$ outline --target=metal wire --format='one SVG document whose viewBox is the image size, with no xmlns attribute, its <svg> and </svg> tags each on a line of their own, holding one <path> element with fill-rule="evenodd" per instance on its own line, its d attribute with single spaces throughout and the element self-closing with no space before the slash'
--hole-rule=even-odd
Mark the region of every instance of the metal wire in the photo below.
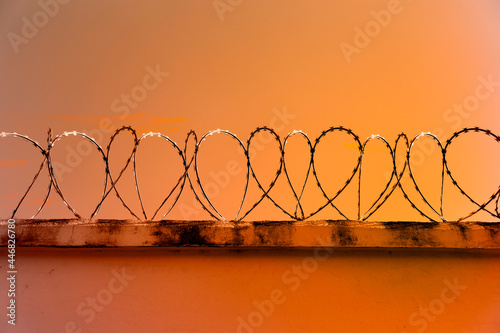
<svg viewBox="0 0 500 333">
<path fill-rule="evenodd" d="M 393 146 L 381 135 L 371 135 L 362 144 L 359 137 L 350 129 L 342 127 L 331 127 L 324 131 L 313 141 L 303 131 L 294 131 L 288 134 L 282 139 L 272 128 L 260 127 L 251 132 L 246 144 L 234 134 L 226 130 L 216 130 L 205 133 L 199 140 L 195 131 L 188 131 L 183 148 L 167 136 L 160 133 L 148 133 L 138 137 L 136 131 L 127 125 L 116 130 L 111 137 L 105 150 L 90 136 L 76 131 L 66 132 L 53 137 L 51 129 L 48 132 L 46 149 L 26 135 L 2 132 L 0 138 L 10 137 L 32 144 L 42 155 L 43 159 L 31 182 L 11 214 L 13 219 L 45 167 L 48 171 L 49 183 L 47 191 L 41 204 L 32 218 L 36 218 L 46 204 L 53 189 L 76 218 L 82 218 L 65 197 L 59 185 L 51 156 L 52 148 L 63 138 L 69 136 L 77 136 L 90 142 L 97 150 L 104 162 L 105 174 L 103 194 L 89 218 L 96 218 L 106 198 L 113 192 L 128 212 L 137 220 L 157 219 L 159 212 L 171 198 L 172 202 L 160 219 L 164 221 L 179 201 L 180 196 L 186 188 L 190 189 L 201 208 L 216 220 L 227 220 L 242 221 L 264 201 L 268 200 L 288 218 L 295 220 L 303 220 L 310 219 L 329 206 L 335 210 L 343 219 L 365 221 L 380 209 L 396 189 L 400 190 L 405 200 L 422 216 L 431 221 L 447 221 L 443 208 L 445 180 L 447 176 L 455 188 L 477 208 L 458 219 L 458 222 L 469 218 L 483 210 L 495 218 L 499 218 L 500 186 L 483 204 L 474 199 L 458 183 L 450 170 L 447 155 L 450 146 L 457 138 L 469 133 L 483 135 L 500 143 L 500 137 L 488 130 L 476 127 L 463 129 L 454 133 L 444 144 L 433 133 L 422 133 L 409 140 L 406 134 L 402 133 L 397 136 Z M 222 135 L 234 141 L 243 152 L 246 160 L 246 167 L 244 191 L 235 217 L 225 218 L 216 207 L 200 177 L 198 156 L 202 153 L 202 144 L 214 135 Z M 183 170 L 173 187 L 165 191 L 165 196 L 160 204 L 149 217 L 146 212 L 139 184 L 139 177 L 137 167 L 137 151 L 142 142 L 151 137 L 158 137 L 166 141 L 171 148 L 179 155 Z M 345 182 L 333 196 L 328 195 L 318 176 L 316 154 L 326 137 L 331 136 L 338 133 L 346 134 L 354 141 L 359 153 L 354 167 Z M 423 192 L 415 176 L 411 161 L 412 150 L 416 143 L 424 137 L 431 138 L 440 149 L 442 159 L 441 166 L 440 193 L 439 207 L 433 206 Z M 374 141 L 380 141 L 384 146 L 392 162 L 392 172 L 383 189 L 365 212 L 361 211 L 362 178 L 363 162 L 367 145 Z M 266 133 L 271 136 L 279 151 L 279 163 L 268 187 L 263 184 L 256 173 L 249 152 L 258 133 Z M 293 185 L 287 164 L 287 142 L 297 135 L 307 144 L 310 154 L 304 180 L 299 189 Z M 115 178 L 110 171 L 110 151 L 117 137 L 128 134 L 133 137 L 133 144 L 125 164 Z M 137 214 L 128 206 L 117 188 L 117 184 L 122 178 L 127 168 L 132 168 L 141 214 Z M 357 174 L 357 216 L 350 219 L 335 201 L 353 181 Z M 276 196 L 270 195 L 281 176 L 291 191 L 295 202 L 295 210 L 289 212 Z M 326 201 L 307 215 L 303 205 L 307 186 L 312 180 Z M 261 192 L 260 196 L 245 212 L 243 209 L 251 180 Z M 416 190 L 417 198 L 410 198 L 409 191 L 403 184 L 402 179 L 406 173 L 411 180 L 412 190 Z M 406 153 L 402 165 L 398 165 L 396 155 L 401 144 Z M 436 218 L 424 212 L 424 207 L 431 211 Z M 421 199 L 423 203 L 418 205 L 414 202 Z M 494 209 L 486 207 L 493 202 Z"/>
</svg>

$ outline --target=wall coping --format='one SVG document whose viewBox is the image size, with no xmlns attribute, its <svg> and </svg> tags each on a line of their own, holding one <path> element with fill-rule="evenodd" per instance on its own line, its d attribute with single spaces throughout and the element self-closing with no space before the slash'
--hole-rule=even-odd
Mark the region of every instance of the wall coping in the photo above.
<svg viewBox="0 0 500 333">
<path fill-rule="evenodd" d="M 26 220 L 15 221 L 16 246 L 35 247 L 166 247 L 255 248 L 303 248 L 326 247 L 355 248 L 421 248 L 468 249 L 500 249 L 500 222 L 418 222 L 410 221 L 376 222 L 342 220 L 290 221 L 258 221 L 248 222 L 198 221 L 162 221 L 59 219 L 46 219 Z M 7 219 L 1 219 L 0 224 L 0 246 L 6 246 L 8 237 Z"/>
</svg>

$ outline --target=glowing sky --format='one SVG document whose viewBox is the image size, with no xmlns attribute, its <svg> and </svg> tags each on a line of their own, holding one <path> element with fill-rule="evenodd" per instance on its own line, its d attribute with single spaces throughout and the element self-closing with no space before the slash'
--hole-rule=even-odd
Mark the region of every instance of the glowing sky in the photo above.
<svg viewBox="0 0 500 333">
<path fill-rule="evenodd" d="M 127 1 L 72 1 L 43 9 L 37 1 L 1 1 L 0 10 L 0 90 L 1 131 L 25 133 L 44 145 L 49 127 L 55 135 L 67 130 L 86 131 L 105 146 L 110 135 L 109 129 L 131 124 L 140 133 L 159 130 L 181 144 L 190 128 L 200 135 L 217 128 L 231 130 L 245 141 L 256 126 L 273 126 L 281 136 L 295 129 L 303 130 L 313 139 L 326 127 L 342 125 L 353 129 L 363 139 L 372 134 L 382 134 L 392 143 L 400 131 L 413 136 L 423 131 L 432 131 L 444 139 L 464 126 L 480 126 L 499 134 L 500 78 L 500 3 L 496 1 L 368 1 L 346 2 L 322 1 L 234 1 L 232 6 L 223 1 L 149 1 L 141 3 Z M 25 143 L 2 144 L 2 214 L 13 207 L 12 197 L 20 197 L 37 169 L 40 156 Z M 94 167 L 100 158 L 94 152 L 64 176 L 65 193 L 85 207 L 95 206 L 102 184 L 102 166 Z M 222 149 L 213 148 L 206 160 L 206 174 L 226 168 L 228 159 L 245 164 L 238 152 L 214 154 Z M 169 159 L 151 151 L 144 149 L 144 161 L 155 163 L 170 171 Z M 144 172 L 145 191 L 155 195 L 156 184 L 151 175 L 159 166 L 151 167 Z M 66 211 L 59 198 L 53 195 L 44 217 Z M 232 200 L 233 185 L 241 190 L 241 180 L 235 180 L 217 200 L 223 205 Z M 59 144 L 59 161 L 66 164 L 66 146 L 76 147 L 78 140 L 68 140 Z M 127 214 L 116 201 L 103 208 L 103 214 Z M 494 169 L 493 165 L 482 172 L 476 184 L 488 184 Z M 47 184 L 41 181 L 30 200 L 39 203 Z M 487 147 L 481 161 L 491 159 Z M 93 200 L 80 198 L 82 192 L 92 196 Z M 233 147 L 232 143 L 222 142 L 220 147 Z M 208 217 L 200 213 L 191 218 Z"/>
</svg>

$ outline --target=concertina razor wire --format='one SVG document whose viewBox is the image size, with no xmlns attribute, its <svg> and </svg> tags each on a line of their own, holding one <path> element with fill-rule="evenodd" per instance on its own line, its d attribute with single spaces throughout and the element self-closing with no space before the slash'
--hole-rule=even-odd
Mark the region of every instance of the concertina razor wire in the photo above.
<svg viewBox="0 0 500 333">
<path fill-rule="evenodd" d="M 160 133 L 146 133 L 139 137 L 131 126 L 123 126 L 113 133 L 105 149 L 98 144 L 95 139 L 84 133 L 73 131 L 65 132 L 54 137 L 49 129 L 46 149 L 28 136 L 15 133 L 0 132 L 0 137 L 11 137 L 26 141 L 36 147 L 44 157 L 33 179 L 14 209 L 10 217 L 14 218 L 45 166 L 50 177 L 47 192 L 32 219 L 36 217 L 45 206 L 52 191 L 56 191 L 64 203 L 76 218 L 82 218 L 66 199 L 57 181 L 51 157 L 51 152 L 56 143 L 66 136 L 79 136 L 94 145 L 104 161 L 105 167 L 104 191 L 99 202 L 89 218 L 96 218 L 105 199 L 113 192 L 128 212 L 138 220 L 157 219 L 164 220 L 177 203 L 183 191 L 188 188 L 192 191 L 197 202 L 215 220 L 226 220 L 211 201 L 201 181 L 198 166 L 198 157 L 201 145 L 212 134 L 223 134 L 235 141 L 243 151 L 246 159 L 246 171 L 244 192 L 234 221 L 243 221 L 264 199 L 268 200 L 286 216 L 293 220 L 305 220 L 311 218 L 327 207 L 331 207 L 346 220 L 353 220 L 347 217 L 333 201 L 358 177 L 357 199 L 357 221 L 365 221 L 377 211 L 398 188 L 406 201 L 422 216 L 430 221 L 447 221 L 443 212 L 444 177 L 448 177 L 455 188 L 477 208 L 457 220 L 466 220 L 480 211 L 485 211 L 495 218 L 500 218 L 499 206 L 500 194 L 500 187 L 483 203 L 477 202 L 457 183 L 448 166 L 447 155 L 448 149 L 455 139 L 470 132 L 486 136 L 500 143 L 500 136 L 486 129 L 475 127 L 465 128 L 452 134 L 444 143 L 435 135 L 429 132 L 418 134 L 411 141 L 405 133 L 398 134 L 393 146 L 381 135 L 372 135 L 363 142 L 352 130 L 341 126 L 331 127 L 324 131 L 313 141 L 303 131 L 292 131 L 282 139 L 272 128 L 259 127 L 252 132 L 245 143 L 234 134 L 228 131 L 219 129 L 208 132 L 199 139 L 194 131 L 189 131 L 186 137 L 182 148 L 170 138 Z M 165 140 L 181 157 L 183 172 L 175 184 L 166 195 L 161 204 L 149 218 L 146 213 L 138 183 L 136 157 L 137 149 L 143 140 L 154 135 Z M 359 152 L 355 166 L 346 181 L 333 196 L 328 195 L 320 181 L 316 170 L 315 153 L 320 142 L 326 137 L 334 132 L 341 132 L 350 136 L 355 142 Z M 441 150 L 442 159 L 441 164 L 440 205 L 438 209 L 432 205 L 423 193 L 415 177 L 410 161 L 414 144 L 422 137 L 430 137 Z M 384 188 L 365 213 L 361 213 L 361 175 L 364 152 L 367 145 L 371 140 L 380 140 L 385 146 L 392 160 L 392 173 Z M 279 166 L 268 187 L 261 184 L 253 168 L 249 151 L 253 139 L 260 132 L 268 132 L 277 143 L 280 155 Z M 300 190 L 296 190 L 291 181 L 286 162 L 285 147 L 290 138 L 297 135 L 301 136 L 307 144 L 310 151 L 310 157 L 305 180 Z M 127 132 L 133 136 L 134 146 L 123 167 L 116 178 L 112 176 L 109 166 L 109 157 L 112 144 L 119 134 Z M 132 168 L 141 210 L 141 214 L 137 214 L 125 203 L 116 186 L 128 167 Z M 295 212 L 289 212 L 270 193 L 280 177 L 284 177 L 293 194 L 295 202 Z M 305 214 L 302 206 L 304 190 L 311 178 L 326 201 L 310 214 Z M 407 193 L 401 180 L 406 172 L 410 178 L 412 186 L 423 201 L 440 219 L 433 218 L 424 212 Z M 242 212 L 251 178 L 255 181 L 261 192 L 260 196 L 247 211 Z M 403 145 L 406 155 L 403 165 L 398 168 L 396 154 L 399 145 Z M 159 218 L 159 212 L 170 198 L 172 202 L 165 213 Z M 188 148 L 191 141 L 194 148 L 193 153 L 188 156 Z M 493 202 L 494 209 L 486 207 Z M 199 189 L 195 190 L 194 181 Z"/>
</svg>

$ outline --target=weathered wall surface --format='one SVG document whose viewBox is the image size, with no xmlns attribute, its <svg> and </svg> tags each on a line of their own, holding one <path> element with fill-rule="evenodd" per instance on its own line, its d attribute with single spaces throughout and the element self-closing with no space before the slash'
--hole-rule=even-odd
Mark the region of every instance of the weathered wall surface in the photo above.
<svg viewBox="0 0 500 333">
<path fill-rule="evenodd" d="M 323 332 L 449 332 L 494 333 L 500 331 L 500 259 L 498 251 L 400 250 L 354 250 L 321 248 L 316 250 L 213 250 L 148 248 L 83 249 L 23 248 L 17 248 L 17 318 L 15 327 L 6 324 L 5 314 L 0 324 L 1 332 Z M 5 312 L 6 280 L 0 286 L 3 312 Z M 2 258 L 7 258 L 6 248 L 1 248 Z M 6 272 L 6 264 L 2 261 L 0 269 Z"/>
</svg>

